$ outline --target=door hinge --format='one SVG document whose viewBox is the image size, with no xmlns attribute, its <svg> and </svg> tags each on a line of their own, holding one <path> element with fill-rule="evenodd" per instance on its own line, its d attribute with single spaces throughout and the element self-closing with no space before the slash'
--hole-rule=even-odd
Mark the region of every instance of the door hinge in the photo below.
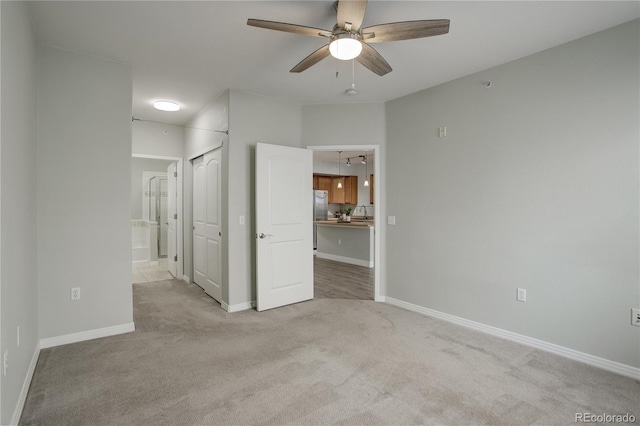
<svg viewBox="0 0 640 426">
<path fill-rule="evenodd" d="M 178 260 L 178 256 L 176 255 L 175 254 L 173 260 L 176 261 Z"/>
<path fill-rule="evenodd" d="M 177 177 L 177 172 L 174 172 L 174 177 L 178 178 Z"/>
<path fill-rule="evenodd" d="M 178 217 L 177 213 L 175 214 L 174 215 L 174 219 L 177 219 Z"/>
</svg>

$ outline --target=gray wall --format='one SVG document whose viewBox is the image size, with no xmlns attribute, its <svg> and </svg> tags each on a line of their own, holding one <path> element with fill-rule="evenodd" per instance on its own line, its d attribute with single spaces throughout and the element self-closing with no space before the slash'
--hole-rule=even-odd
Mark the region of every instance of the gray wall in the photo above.
<svg viewBox="0 0 640 426">
<path fill-rule="evenodd" d="M 250 94 L 237 90 L 231 90 L 229 102 L 229 131 L 228 176 L 229 182 L 228 205 L 228 236 L 229 262 L 228 266 L 229 304 L 234 305 L 256 301 L 255 276 L 255 219 L 254 215 L 255 205 L 255 147 L 257 142 L 269 143 L 297 147 L 301 147 L 301 109 L 299 105 Z M 239 225 L 239 215 L 245 216 L 245 225 Z"/>
<path fill-rule="evenodd" d="M 185 136 L 185 128 L 181 126 L 151 122 L 139 121 L 134 121 L 132 124 L 132 154 L 140 154 L 173 157 L 182 157 L 184 152 Z"/>
<path fill-rule="evenodd" d="M 521 334 L 639 368 L 640 329 L 630 325 L 630 308 L 640 305 L 638 264 L 639 212 L 639 33 L 636 21 L 503 65 L 387 103 L 387 203 L 389 214 L 397 215 L 397 225 L 388 227 L 387 262 L 387 296 Z M 527 288 L 528 302 L 516 301 L 516 287 Z M 438 127 L 447 125 L 447 138 L 438 138 Z M 493 88 L 485 89 L 482 82 L 492 80 Z"/>
<path fill-rule="evenodd" d="M 1 106 L 0 191 L 1 195 L 0 222 L 1 235 L 0 258 L 1 341 L 0 354 L 9 351 L 7 376 L 1 378 L 1 391 L 0 424 L 10 424 L 27 371 L 38 341 L 38 303 L 36 261 L 37 257 L 36 224 L 36 160 L 37 46 L 31 27 L 31 22 L 27 2 L 2 2 L 1 3 Z M 17 345 L 17 330 L 20 326 L 20 346 Z"/>
<path fill-rule="evenodd" d="M 142 217 L 143 208 L 142 207 L 144 189 L 142 180 L 144 171 L 153 171 L 166 173 L 168 166 L 174 161 L 143 158 L 139 158 L 133 157 L 131 161 L 131 219 L 148 219 Z"/>
<path fill-rule="evenodd" d="M 40 338 L 47 338 L 106 327 L 130 324 L 132 319 L 130 199 L 132 77 L 130 67 L 125 64 L 53 48 L 40 46 L 39 53 L 37 189 L 38 195 L 38 268 L 40 323 Z M 70 287 L 81 287 L 81 301 L 70 302 Z"/>
</svg>

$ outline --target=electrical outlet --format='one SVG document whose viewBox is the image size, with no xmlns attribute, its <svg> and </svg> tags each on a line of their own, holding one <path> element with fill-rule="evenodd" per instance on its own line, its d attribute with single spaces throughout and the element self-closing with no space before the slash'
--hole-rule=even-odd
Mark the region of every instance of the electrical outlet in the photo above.
<svg viewBox="0 0 640 426">
<path fill-rule="evenodd" d="M 80 298 L 80 288 L 71 288 L 71 300 L 79 300 Z"/>
<path fill-rule="evenodd" d="M 517 291 L 517 300 L 519 301 L 526 302 L 526 289 L 518 288 Z"/>
<path fill-rule="evenodd" d="M 5 376 L 7 375 L 8 363 L 8 350 L 5 350 L 3 357 L 3 376 Z"/>
<path fill-rule="evenodd" d="M 631 324 L 636 326 L 640 326 L 640 308 L 632 308 L 631 311 L 632 311 L 632 315 Z"/>
</svg>

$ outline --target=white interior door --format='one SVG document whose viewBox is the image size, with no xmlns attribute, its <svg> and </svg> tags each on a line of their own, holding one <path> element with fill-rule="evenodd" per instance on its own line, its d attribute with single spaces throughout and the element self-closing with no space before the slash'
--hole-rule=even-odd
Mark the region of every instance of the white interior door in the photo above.
<svg viewBox="0 0 640 426">
<path fill-rule="evenodd" d="M 256 150 L 256 211 L 257 251 L 256 256 L 257 290 L 257 310 L 260 311 L 299 302 L 313 298 L 313 240 L 312 217 L 313 189 L 312 183 L 313 167 L 312 151 L 304 149 L 258 143 Z"/>
<path fill-rule="evenodd" d="M 160 207 L 159 212 L 158 228 L 159 232 L 158 241 L 159 241 L 158 252 L 158 257 L 166 257 L 168 252 L 168 240 L 167 242 L 168 234 L 168 210 L 169 212 L 168 203 L 168 183 L 167 178 L 162 177 L 159 181 L 159 193 L 157 198 Z"/>
<path fill-rule="evenodd" d="M 177 212 L 177 174 L 176 163 L 172 162 L 167 169 L 167 207 L 168 211 L 167 218 L 167 251 L 168 271 L 175 277 L 177 277 L 177 234 L 176 230 Z"/>
<path fill-rule="evenodd" d="M 222 264 L 221 258 L 222 252 L 221 243 L 222 239 L 221 228 L 221 149 L 217 149 L 193 160 L 193 238 L 194 282 L 204 289 L 206 293 L 220 302 L 222 298 L 221 282 L 222 278 L 221 268 Z"/>
</svg>

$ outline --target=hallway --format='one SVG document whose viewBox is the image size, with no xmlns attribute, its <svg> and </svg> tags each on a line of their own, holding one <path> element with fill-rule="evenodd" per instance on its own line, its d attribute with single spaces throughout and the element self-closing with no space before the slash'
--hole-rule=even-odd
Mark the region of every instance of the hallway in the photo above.
<svg viewBox="0 0 640 426">
<path fill-rule="evenodd" d="M 148 262 L 132 263 L 132 283 L 142 283 L 166 280 L 175 278 L 168 272 L 167 258 L 162 258 L 158 260 L 158 265 L 152 265 Z"/>
</svg>

